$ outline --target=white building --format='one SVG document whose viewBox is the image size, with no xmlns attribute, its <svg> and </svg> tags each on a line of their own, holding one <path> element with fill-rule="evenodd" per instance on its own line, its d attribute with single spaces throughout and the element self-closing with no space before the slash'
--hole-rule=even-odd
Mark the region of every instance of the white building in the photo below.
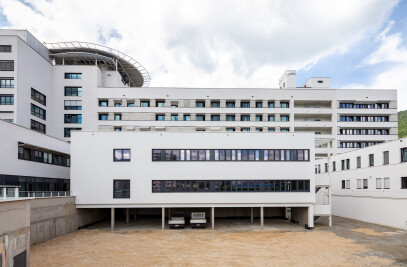
<svg viewBox="0 0 407 267">
<path fill-rule="evenodd" d="M 343 217 L 390 226 L 401 229 L 407 229 L 407 138 L 401 139 L 333 156 L 329 159 L 320 159 L 316 160 L 315 172 L 317 173 L 316 178 L 317 183 L 329 183 L 329 178 L 331 181 L 332 193 L 332 214 Z"/>
<path fill-rule="evenodd" d="M 260 208 L 262 216 L 285 217 L 285 208 L 291 207 L 292 219 L 309 228 L 313 228 L 315 195 L 314 167 L 314 135 L 309 133 L 296 134 L 292 133 L 199 133 L 121 132 L 75 132 L 72 136 L 72 160 L 71 181 L 72 191 L 76 198 L 77 208 L 134 208 L 138 209 L 153 208 L 212 208 L 212 214 L 216 208 Z"/>
<path fill-rule="evenodd" d="M 19 187 L 21 197 L 33 196 L 49 196 L 52 191 L 54 195 L 58 195 L 58 192 L 70 192 L 70 146 L 68 142 L 42 134 L 18 125 L 0 120 L 0 146 L 1 150 L 0 157 L 0 185 L 14 185 Z M 36 192 L 35 195 L 30 194 L 29 192 Z M 44 191 L 45 195 L 41 195 Z"/>
<path fill-rule="evenodd" d="M 304 132 L 313 133 L 322 138 L 334 138 L 333 152 L 338 153 L 387 141 L 397 139 L 397 101 L 396 90 L 367 90 L 330 89 L 330 78 L 311 78 L 301 87 L 297 87 L 295 71 L 286 71 L 280 80 L 280 88 L 156 88 L 148 87 L 150 78 L 147 72 L 136 60 L 116 50 L 99 45 L 81 42 L 50 43 L 43 45 L 27 31 L 7 30 L 0 30 L 0 99 L 0 118 L 43 132 L 55 137 L 68 140 L 72 130 L 96 131 L 166 131 L 185 132 L 200 131 L 223 132 L 229 131 L 242 132 L 252 131 L 289 132 Z M 327 151 L 325 146 L 316 149 L 316 156 L 325 156 Z"/>
</svg>

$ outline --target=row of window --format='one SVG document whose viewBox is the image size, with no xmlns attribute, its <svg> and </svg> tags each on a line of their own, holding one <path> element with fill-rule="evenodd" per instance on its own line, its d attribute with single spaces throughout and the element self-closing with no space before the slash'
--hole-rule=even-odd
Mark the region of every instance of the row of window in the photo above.
<svg viewBox="0 0 407 267">
<path fill-rule="evenodd" d="M 309 150 L 299 149 L 223 149 L 152 149 L 152 161 L 310 161 L 309 153 Z"/>
<path fill-rule="evenodd" d="M 339 148 L 362 148 L 375 145 L 382 143 L 383 142 L 358 142 L 346 141 L 341 141 L 339 144 Z"/>
<path fill-rule="evenodd" d="M 65 79 L 82 79 L 82 73 L 65 73 L 65 76 L 64 74 Z"/>
<path fill-rule="evenodd" d="M 342 160 L 341 161 L 341 170 L 347 170 L 351 169 L 351 163 L 350 159 L 344 159 Z M 407 162 L 407 147 L 405 148 L 401 148 L 400 151 L 400 162 Z M 388 165 L 390 161 L 389 158 L 389 151 L 383 151 L 383 165 Z M 368 157 L 368 166 L 370 167 L 375 166 L 375 159 L 374 154 L 369 154 Z M 362 158 L 363 157 L 360 156 L 356 157 L 356 169 L 361 168 L 362 166 Z M 315 166 L 315 173 L 321 173 L 321 169 L 320 164 L 319 164 Z M 336 166 L 336 161 L 332 161 L 332 171 L 337 171 Z M 328 172 L 328 167 L 329 169 L 328 163 L 325 163 L 325 172 Z"/>
<path fill-rule="evenodd" d="M 152 193 L 169 193 L 174 192 L 178 193 L 183 192 L 261 192 L 310 192 L 310 180 L 152 180 Z"/>
<path fill-rule="evenodd" d="M 220 101 L 211 101 L 210 106 L 207 107 L 216 108 L 220 108 Z M 250 101 L 241 101 L 240 103 L 240 107 L 243 108 L 250 108 Z M 226 107 L 229 108 L 235 108 L 236 106 L 236 102 L 234 101 L 226 101 Z M 150 101 L 146 100 L 142 100 L 141 102 L 140 100 L 140 107 L 150 107 Z M 196 107 L 201 108 L 205 107 L 205 101 L 196 101 L 195 106 Z M 106 100 L 100 100 L 99 102 L 99 106 L 103 107 L 107 107 L 108 105 L 108 101 Z M 155 106 L 156 107 L 165 107 L 165 101 L 156 101 Z M 289 102 L 280 102 L 280 108 L 289 108 Z M 258 100 L 255 104 L 256 109 L 257 108 L 263 108 L 263 102 Z M 275 102 L 270 102 L 270 100 L 267 104 L 268 109 L 269 108 L 275 108 Z M 115 107 L 119 107 L 122 105 L 119 103 L 115 103 L 114 105 Z M 173 104 L 175 105 L 171 105 L 171 107 L 178 107 L 178 104 Z M 132 103 L 132 106 L 134 106 L 134 103 Z"/>
<path fill-rule="evenodd" d="M 389 120 L 389 116 L 340 116 L 340 121 L 355 122 L 388 122 Z"/>
<path fill-rule="evenodd" d="M 8 175 L 4 175 L 0 174 L 0 185 L 7 185 L 20 186 L 19 190 L 20 192 L 20 197 L 27 197 L 26 192 L 32 192 L 36 191 L 43 192 L 54 191 L 52 192 L 59 191 L 70 191 L 70 180 L 68 179 L 51 178 L 45 177 L 37 177 Z"/>
<path fill-rule="evenodd" d="M 69 124 L 73 124 L 73 123 L 77 124 L 81 124 L 82 122 L 82 114 L 64 114 L 64 123 Z"/>
<path fill-rule="evenodd" d="M 46 134 L 46 125 L 41 123 L 34 120 L 31 120 L 31 129 L 37 131 L 41 133 Z"/>
<path fill-rule="evenodd" d="M 221 117 L 220 114 L 212 114 L 214 115 L 210 115 L 210 121 L 221 121 Z M 248 114 L 244 115 L 241 115 L 240 121 L 251 121 L 251 116 Z M 225 121 L 233 121 L 237 120 L 235 115 L 226 115 Z M 159 121 L 165 121 L 165 114 L 157 114 L 156 116 L 156 120 Z M 196 115 L 195 121 L 205 121 L 205 115 L 201 115 L 200 114 Z M 289 120 L 289 115 L 281 115 L 280 117 L 280 121 L 284 122 L 288 122 Z M 171 121 L 177 121 L 180 119 L 179 118 L 178 114 L 171 114 Z M 186 121 L 191 121 L 191 115 L 189 114 L 184 114 L 183 116 L 183 120 Z M 263 115 L 257 114 L 255 117 L 254 121 L 263 121 Z M 267 120 L 268 121 L 275 121 L 275 115 L 268 115 Z"/>
<path fill-rule="evenodd" d="M 67 155 L 57 154 L 36 149 L 27 148 L 19 146 L 18 149 L 18 159 L 31 161 L 38 162 L 55 165 L 69 167 L 70 165 L 70 159 L 69 155 Z"/>
<path fill-rule="evenodd" d="M 389 103 L 383 103 L 369 104 L 365 104 L 347 103 L 340 103 L 339 106 L 341 108 L 361 109 L 388 109 L 389 107 Z"/>
<path fill-rule="evenodd" d="M 340 135 L 389 135 L 390 133 L 391 132 L 387 129 L 340 129 Z"/>
<path fill-rule="evenodd" d="M 376 178 L 376 189 L 390 189 L 390 178 Z M 357 179 L 356 189 L 368 189 L 369 185 L 368 184 L 368 179 Z M 344 189 L 351 189 L 350 180 L 342 180 L 341 183 L 341 188 Z M 401 189 L 407 189 L 407 177 L 401 177 Z"/>
<path fill-rule="evenodd" d="M 46 96 L 43 94 L 39 92 L 33 88 L 31 88 L 31 99 L 45 106 L 46 106 Z"/>
<path fill-rule="evenodd" d="M 64 137 L 71 137 L 71 131 L 80 131 L 83 129 L 81 128 L 64 128 Z"/>
<path fill-rule="evenodd" d="M 14 96 L 12 95 L 0 95 L 0 105 L 14 105 Z"/>
<path fill-rule="evenodd" d="M 0 60 L 0 71 L 14 71 L 14 60 Z"/>
<path fill-rule="evenodd" d="M 14 78 L 0 78 L 0 88 L 14 88 Z"/>
<path fill-rule="evenodd" d="M 32 115 L 42 119 L 45 120 L 46 120 L 46 111 L 43 109 L 33 104 L 31 104 L 31 113 Z"/>
</svg>

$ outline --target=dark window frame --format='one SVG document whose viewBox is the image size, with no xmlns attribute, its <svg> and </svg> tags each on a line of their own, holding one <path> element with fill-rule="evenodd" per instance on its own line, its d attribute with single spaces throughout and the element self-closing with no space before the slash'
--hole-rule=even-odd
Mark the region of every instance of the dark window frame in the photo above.
<svg viewBox="0 0 407 267">
<path fill-rule="evenodd" d="M 118 149 L 113 149 L 113 161 L 116 162 L 131 162 L 131 149 L 129 148 L 116 148 Z M 116 151 L 121 151 L 122 155 L 122 159 L 116 159 L 115 154 Z M 123 157 L 124 151 L 125 151 L 128 150 L 129 152 L 130 158 L 128 159 L 124 159 Z"/>
<path fill-rule="evenodd" d="M 131 198 L 131 180 L 129 179 L 114 179 L 113 182 L 113 198 L 116 199 Z M 121 189 L 122 193 L 121 194 L 123 195 L 116 195 L 115 184 L 117 182 L 121 182 L 122 187 Z M 128 182 L 128 191 L 126 191 L 126 185 L 123 183 L 127 182 L 126 183 Z"/>
</svg>

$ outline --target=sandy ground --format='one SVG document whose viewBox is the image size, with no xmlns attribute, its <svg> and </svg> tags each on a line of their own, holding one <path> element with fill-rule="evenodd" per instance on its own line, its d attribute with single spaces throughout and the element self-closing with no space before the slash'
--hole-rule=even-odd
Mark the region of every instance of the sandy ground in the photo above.
<svg viewBox="0 0 407 267">
<path fill-rule="evenodd" d="M 370 253 L 371 247 L 348 238 L 340 237 L 334 233 L 320 230 L 293 232 L 283 232 L 276 230 L 257 230 L 232 232 L 205 230 L 190 231 L 174 230 L 153 230 L 125 231 L 121 230 L 113 232 L 97 229 L 84 229 L 71 234 L 65 235 L 31 247 L 31 266 L 176 266 L 338 266 L 389 266 L 394 264 L 393 260 L 375 256 Z"/>
<path fill-rule="evenodd" d="M 376 236 L 386 236 L 387 234 L 375 231 L 374 229 L 364 228 L 359 228 L 355 229 L 352 229 L 352 231 L 354 231 L 362 233 L 369 235 Z"/>
</svg>

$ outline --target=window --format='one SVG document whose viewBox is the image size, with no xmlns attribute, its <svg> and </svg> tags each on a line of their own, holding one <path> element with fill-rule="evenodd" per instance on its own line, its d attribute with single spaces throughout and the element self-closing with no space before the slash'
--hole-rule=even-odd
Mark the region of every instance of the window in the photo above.
<svg viewBox="0 0 407 267">
<path fill-rule="evenodd" d="M 345 170 L 345 160 L 341 160 L 341 170 Z"/>
<path fill-rule="evenodd" d="M 114 114 L 114 120 L 121 120 L 121 114 Z"/>
<path fill-rule="evenodd" d="M 250 115 L 241 115 L 241 121 L 250 121 Z"/>
<path fill-rule="evenodd" d="M 0 71 L 14 71 L 14 61 L 12 60 L 0 60 Z"/>
<path fill-rule="evenodd" d="M 389 151 L 384 151 L 383 154 L 383 165 L 388 165 L 389 163 Z"/>
<path fill-rule="evenodd" d="M 114 107 L 121 107 L 121 103 L 114 103 Z"/>
<path fill-rule="evenodd" d="M 43 109 L 33 104 L 31 104 L 31 115 L 35 116 L 44 120 L 46 120 L 46 111 Z"/>
<path fill-rule="evenodd" d="M 205 107 L 205 102 L 203 101 L 196 101 L 196 106 L 197 108 L 201 108 Z"/>
<path fill-rule="evenodd" d="M 130 180 L 113 180 L 113 198 L 130 198 Z"/>
<path fill-rule="evenodd" d="M 357 179 L 357 189 L 362 189 L 362 179 Z"/>
<path fill-rule="evenodd" d="M 68 167 L 70 166 L 70 156 L 67 154 L 56 152 L 51 153 L 44 149 L 40 148 L 29 148 L 23 147 L 24 143 L 19 143 L 18 152 L 18 159 L 22 160 L 35 161 L 35 162 L 51 164 L 56 165 Z"/>
<path fill-rule="evenodd" d="M 350 180 L 346 180 L 346 189 L 350 189 Z"/>
<path fill-rule="evenodd" d="M 325 163 L 325 173 L 327 173 L 329 169 L 328 163 Z"/>
<path fill-rule="evenodd" d="M 361 157 L 359 157 L 361 156 L 357 157 L 357 168 L 361 168 Z"/>
<path fill-rule="evenodd" d="M 116 161 L 130 161 L 131 157 L 130 149 L 114 149 L 113 152 L 113 160 Z"/>
<path fill-rule="evenodd" d="M 256 115 L 255 118 L 256 121 L 262 121 L 262 115 Z"/>
<path fill-rule="evenodd" d="M 219 108 L 220 106 L 220 102 L 218 101 L 212 101 L 211 103 L 211 107 L 214 108 Z"/>
<path fill-rule="evenodd" d="M 250 102 L 248 101 L 242 101 L 241 104 L 241 108 L 250 108 Z"/>
<path fill-rule="evenodd" d="M 241 132 L 250 132 L 250 128 L 241 128 Z"/>
<path fill-rule="evenodd" d="M 317 173 L 321 173 L 321 166 L 319 163 L 317 166 Z"/>
<path fill-rule="evenodd" d="M 280 104 L 280 108 L 289 108 L 289 102 L 281 102 Z"/>
<path fill-rule="evenodd" d="M 114 131 L 122 131 L 122 128 L 120 127 L 114 127 Z"/>
<path fill-rule="evenodd" d="M 41 123 L 34 120 L 31 120 L 31 129 L 45 134 L 46 132 L 46 125 Z"/>
<path fill-rule="evenodd" d="M 390 189 L 390 178 L 383 178 L 384 182 L 384 189 Z"/>
<path fill-rule="evenodd" d="M 268 108 L 275 108 L 275 102 L 268 102 Z"/>
<path fill-rule="evenodd" d="M 176 114 L 171 114 L 171 120 L 174 121 L 178 121 L 178 115 Z"/>
<path fill-rule="evenodd" d="M 80 114 L 65 114 L 64 117 L 64 123 L 68 124 L 73 123 L 81 124 L 82 122 L 82 115 Z"/>
<path fill-rule="evenodd" d="M 13 46 L 9 45 L 0 45 L 0 52 L 11 52 L 11 47 Z"/>
<path fill-rule="evenodd" d="M 211 115 L 211 121 L 220 121 L 220 115 Z"/>
<path fill-rule="evenodd" d="M 82 79 L 82 73 L 65 73 L 65 76 L 64 74 L 65 79 Z"/>
<path fill-rule="evenodd" d="M 165 115 L 163 114 L 157 114 L 156 116 L 156 120 L 159 121 L 165 121 Z"/>
<path fill-rule="evenodd" d="M 376 189 L 382 189 L 382 178 L 376 178 Z"/>
<path fill-rule="evenodd" d="M 235 108 L 235 102 L 229 101 L 226 102 L 226 107 L 229 108 Z"/>
<path fill-rule="evenodd" d="M 289 132 L 289 129 L 287 128 L 282 128 L 281 127 L 280 132 Z"/>
<path fill-rule="evenodd" d="M 341 189 L 346 189 L 346 184 L 345 180 L 342 180 L 341 183 Z"/>
<path fill-rule="evenodd" d="M 256 128 L 256 130 L 255 128 L 256 132 L 262 132 L 264 130 L 261 128 Z"/>
<path fill-rule="evenodd" d="M 190 121 L 191 120 L 191 116 L 188 114 L 186 114 L 183 116 L 185 122 L 186 121 Z"/>
<path fill-rule="evenodd" d="M 31 89 L 31 99 L 45 106 L 46 106 L 46 96 L 42 94 L 36 90 L 32 88 Z"/>
<path fill-rule="evenodd" d="M 99 114 L 99 120 L 108 120 L 108 114 Z"/>
<path fill-rule="evenodd" d="M 333 161 L 332 166 L 332 170 L 333 172 L 336 171 L 336 163 L 337 162 Z"/>
<path fill-rule="evenodd" d="M 226 121 L 235 121 L 235 115 L 226 115 Z"/>
<path fill-rule="evenodd" d="M 369 154 L 369 167 L 372 166 L 374 166 L 374 154 Z"/>
<path fill-rule="evenodd" d="M 203 115 L 196 115 L 196 121 L 205 121 L 205 116 Z"/>
<path fill-rule="evenodd" d="M 368 189 L 368 179 L 363 179 L 363 189 Z"/>
<path fill-rule="evenodd" d="M 289 116 L 287 115 L 283 115 L 279 118 L 281 118 L 280 121 L 284 122 L 288 122 L 289 120 Z"/>
<path fill-rule="evenodd" d="M 12 95 L 0 95 L 0 105 L 14 105 L 14 96 Z"/>
<path fill-rule="evenodd" d="M 346 159 L 346 169 L 350 169 L 350 159 Z"/>
<path fill-rule="evenodd" d="M 108 101 L 106 100 L 99 100 L 99 106 L 102 107 L 107 107 L 108 105 Z"/>
<path fill-rule="evenodd" d="M 0 78 L 0 88 L 14 88 L 14 78 Z"/>
<path fill-rule="evenodd" d="M 262 108 L 263 106 L 261 101 L 257 101 L 256 104 L 256 108 Z"/>
<path fill-rule="evenodd" d="M 407 189 L 407 177 L 401 177 L 401 189 Z"/>
<path fill-rule="evenodd" d="M 229 132 L 235 132 L 235 128 L 226 128 L 226 131 Z"/>
<path fill-rule="evenodd" d="M 82 87 L 65 87 L 65 96 L 82 96 Z"/>
<path fill-rule="evenodd" d="M 82 101 L 80 100 L 65 100 L 64 103 L 64 109 L 67 110 L 82 110 Z"/>
<path fill-rule="evenodd" d="M 71 131 L 79 131 L 83 129 L 81 128 L 64 128 L 64 137 L 71 137 Z"/>
<path fill-rule="evenodd" d="M 141 101 L 140 103 L 140 107 L 150 107 L 150 102 L 148 101 Z"/>
<path fill-rule="evenodd" d="M 165 101 L 156 101 L 156 107 L 165 107 Z"/>
<path fill-rule="evenodd" d="M 275 132 L 275 128 L 268 128 L 268 131 L 271 132 Z"/>
<path fill-rule="evenodd" d="M 273 115 L 268 115 L 268 121 L 275 121 L 275 116 Z"/>
<path fill-rule="evenodd" d="M 401 148 L 401 162 L 407 162 L 407 148 Z"/>
</svg>

